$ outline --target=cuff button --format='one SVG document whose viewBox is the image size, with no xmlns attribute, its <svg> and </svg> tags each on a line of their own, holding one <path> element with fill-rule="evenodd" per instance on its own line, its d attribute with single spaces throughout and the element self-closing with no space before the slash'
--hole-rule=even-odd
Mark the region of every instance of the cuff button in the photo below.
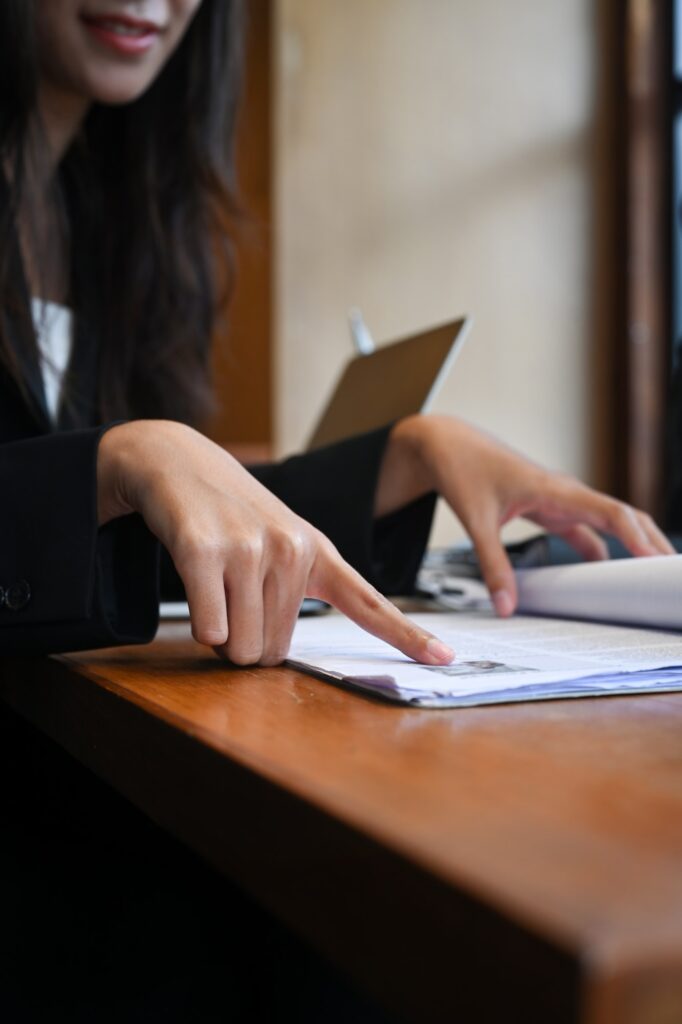
<svg viewBox="0 0 682 1024">
<path fill-rule="evenodd" d="M 21 610 L 27 606 L 31 598 L 31 591 L 29 583 L 24 580 L 19 580 L 8 586 L 4 592 L 4 604 L 6 608 L 12 611 L 17 611 Z"/>
</svg>

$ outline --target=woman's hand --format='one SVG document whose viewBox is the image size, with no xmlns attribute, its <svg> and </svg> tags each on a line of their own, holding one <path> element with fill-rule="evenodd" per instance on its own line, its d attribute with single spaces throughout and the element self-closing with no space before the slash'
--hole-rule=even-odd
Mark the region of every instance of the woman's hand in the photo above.
<svg viewBox="0 0 682 1024">
<path fill-rule="evenodd" d="M 375 506 L 376 515 L 387 514 L 425 493 L 435 491 L 442 495 L 462 522 L 475 545 L 484 578 L 498 614 L 505 616 L 513 612 L 517 599 L 514 574 L 499 535 L 501 525 L 520 515 L 565 538 L 584 558 L 594 560 L 608 557 L 607 549 L 597 530 L 617 536 L 634 556 L 674 553 L 674 549 L 647 514 L 598 492 L 568 476 L 551 472 L 533 463 L 468 424 L 447 416 L 417 415 L 401 421 L 393 429 L 381 471 Z"/>
<path fill-rule="evenodd" d="M 328 601 L 364 628 L 418 661 L 435 664 L 450 663 L 454 653 L 430 634 L 416 627 L 342 559 L 330 541 L 271 494 L 227 453 L 194 430 L 170 421 L 137 421 L 113 427 L 101 438 L 98 461 L 99 524 L 132 512 L 141 513 L 147 525 L 168 550 L 185 585 L 195 639 L 214 648 L 234 663 L 274 665 L 285 659 L 303 596 L 312 596 Z"/>
</svg>

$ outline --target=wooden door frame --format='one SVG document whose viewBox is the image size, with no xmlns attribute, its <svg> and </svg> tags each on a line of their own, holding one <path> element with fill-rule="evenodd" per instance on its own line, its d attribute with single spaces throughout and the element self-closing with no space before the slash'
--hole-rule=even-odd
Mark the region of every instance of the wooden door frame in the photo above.
<svg viewBox="0 0 682 1024">
<path fill-rule="evenodd" d="M 244 89 L 237 128 L 236 153 L 237 172 L 243 217 L 235 226 L 235 285 L 224 327 L 214 338 L 213 356 L 217 411 L 205 427 L 207 433 L 243 461 L 261 461 L 269 456 L 272 448 L 272 355 L 273 281 L 271 232 L 272 216 L 272 0 L 246 0 L 245 71 Z"/>
<path fill-rule="evenodd" d="M 617 374 L 615 469 L 616 490 L 624 499 L 663 520 L 665 511 L 666 448 L 671 331 L 671 204 L 670 113 L 671 59 L 669 32 L 671 0 L 625 0 L 623 24 L 623 105 L 622 162 L 624 242 L 621 265 L 623 328 L 621 343 L 616 350 Z"/>
</svg>

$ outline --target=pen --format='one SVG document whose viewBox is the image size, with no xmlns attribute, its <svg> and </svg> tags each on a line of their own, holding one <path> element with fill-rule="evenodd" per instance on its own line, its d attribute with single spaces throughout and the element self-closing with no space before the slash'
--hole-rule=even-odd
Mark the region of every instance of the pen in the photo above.
<svg viewBox="0 0 682 1024">
<path fill-rule="evenodd" d="M 348 318 L 349 328 L 353 344 L 358 354 L 363 355 L 369 355 L 373 353 L 376 347 L 370 331 L 364 321 L 361 310 L 356 307 L 352 307 L 348 312 Z"/>
</svg>

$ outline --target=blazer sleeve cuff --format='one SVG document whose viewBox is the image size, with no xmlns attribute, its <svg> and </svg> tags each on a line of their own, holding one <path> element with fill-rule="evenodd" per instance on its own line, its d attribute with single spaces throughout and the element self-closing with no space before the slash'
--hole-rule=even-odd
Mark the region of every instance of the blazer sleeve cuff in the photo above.
<svg viewBox="0 0 682 1024">
<path fill-rule="evenodd" d="M 151 641 L 158 625 L 158 544 L 138 516 L 126 516 L 98 529 L 96 471 L 98 443 L 106 428 L 66 432 L 0 445 L 0 479 L 5 494 L 0 511 L 0 586 L 3 598 L 0 608 L 0 649 L 1 653 L 39 654 Z"/>
<path fill-rule="evenodd" d="M 436 496 L 430 493 L 391 515 L 375 519 L 373 511 L 377 481 L 391 425 L 383 428 L 287 459 L 280 463 L 250 467 L 250 471 L 294 511 L 319 529 L 332 540 L 344 558 L 378 589 L 387 594 L 410 594 L 414 589 L 415 580 L 430 534 Z"/>
</svg>

